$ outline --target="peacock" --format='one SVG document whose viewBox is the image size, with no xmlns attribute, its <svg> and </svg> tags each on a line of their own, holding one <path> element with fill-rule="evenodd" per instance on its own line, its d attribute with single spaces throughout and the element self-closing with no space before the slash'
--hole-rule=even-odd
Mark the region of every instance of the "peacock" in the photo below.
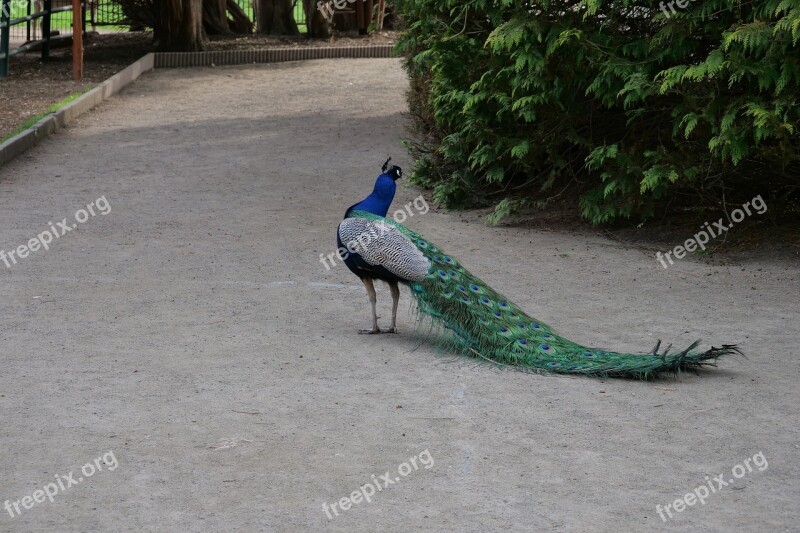
<svg viewBox="0 0 800 533">
<path fill-rule="evenodd" d="M 364 199 L 348 208 L 337 230 L 337 243 L 339 254 L 345 264 L 364 284 L 371 307 L 373 328 L 359 332 L 368 334 L 397 333 L 396 318 L 401 284 L 407 285 L 416 302 L 421 321 L 426 320 L 451 332 L 445 339 L 447 347 L 468 355 L 503 365 L 513 366 L 538 372 L 595 376 L 629 377 L 647 379 L 664 372 L 673 372 L 715 364 L 719 357 L 742 353 L 736 345 L 725 345 L 695 352 L 698 340 L 682 351 L 670 353 L 671 345 L 659 353 L 660 340 L 651 352 L 644 354 L 627 354 L 582 346 L 559 335 L 549 326 L 527 315 L 516 305 L 465 269 L 459 261 L 416 232 L 386 217 L 396 191 L 396 181 L 402 177 L 401 167 L 389 164 L 391 157 L 383 165 L 372 192 Z M 391 326 L 386 330 L 379 329 L 376 305 L 375 279 L 388 283 L 392 298 Z"/>
</svg>

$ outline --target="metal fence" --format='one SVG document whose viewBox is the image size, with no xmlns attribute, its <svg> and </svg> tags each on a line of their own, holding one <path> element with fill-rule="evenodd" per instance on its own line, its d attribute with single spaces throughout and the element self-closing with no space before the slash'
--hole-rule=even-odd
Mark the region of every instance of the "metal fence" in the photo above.
<svg viewBox="0 0 800 533">
<path fill-rule="evenodd" d="M 43 60 L 49 56 L 50 40 L 71 36 L 72 28 L 71 0 L 0 0 L 0 74 L 0 78 L 7 76 L 9 57 L 30 50 L 36 47 L 41 47 Z M 112 0 L 85 0 L 82 4 L 83 29 L 103 27 L 114 30 L 123 31 L 130 29 L 131 23 L 124 14 L 120 4 Z M 293 14 L 301 32 L 306 30 L 306 22 L 303 6 L 301 0 L 293 0 Z M 255 25 L 256 0 L 235 0 Z"/>
<path fill-rule="evenodd" d="M 50 44 L 55 32 L 52 25 L 54 21 L 64 20 L 66 26 L 71 32 L 72 12 L 72 5 L 56 5 L 57 0 L 36 0 L 32 2 L 20 0 L 0 0 L 0 79 L 8 76 L 8 66 L 10 57 L 31 49 L 37 46 L 41 47 L 41 55 L 44 60 L 49 56 Z M 11 36 L 13 31 L 22 29 L 24 24 L 26 43 L 15 43 L 12 48 Z M 86 9 L 82 3 L 81 8 Z"/>
<path fill-rule="evenodd" d="M 45 0 L 10 0 L 10 18 L 12 22 L 9 33 L 9 42 L 19 44 L 44 39 L 44 17 L 33 17 L 37 13 L 45 12 Z M 89 0 L 82 4 L 84 15 L 84 31 L 89 25 L 94 29 L 100 26 L 118 26 L 122 29 L 127 29 L 128 22 L 125 17 L 119 4 L 103 0 Z M 71 0 L 51 0 L 52 10 L 49 29 L 52 35 L 58 35 L 72 32 L 72 23 Z M 19 22 L 23 18 L 27 20 Z"/>
<path fill-rule="evenodd" d="M 111 0 L 89 0 L 84 2 L 85 22 L 85 28 L 90 27 L 94 29 L 103 28 L 127 31 L 131 23 L 124 14 L 121 5 Z M 32 19 L 20 24 L 12 25 L 10 29 L 10 42 L 15 43 L 22 43 L 42 39 L 42 19 Z M 10 18 L 15 19 L 29 17 L 33 14 L 44 10 L 44 0 L 11 0 L 9 4 L 11 9 Z M 70 9 L 58 12 L 54 12 L 51 18 L 50 32 L 71 33 L 72 15 Z M 293 4 L 294 17 L 301 32 L 305 31 L 306 20 L 301 0 L 295 0 Z M 242 8 L 255 25 L 255 0 L 237 0 L 238 5 Z M 71 0 L 51 0 L 54 10 L 71 5 Z"/>
</svg>

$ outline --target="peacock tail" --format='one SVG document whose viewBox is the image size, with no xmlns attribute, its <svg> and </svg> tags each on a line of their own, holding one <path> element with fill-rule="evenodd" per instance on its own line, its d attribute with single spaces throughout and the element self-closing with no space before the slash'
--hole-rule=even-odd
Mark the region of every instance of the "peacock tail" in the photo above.
<svg viewBox="0 0 800 533">
<path fill-rule="evenodd" d="M 466 354 L 501 364 L 554 373 L 602 376 L 649 378 L 664 372 L 673 372 L 714 364 L 719 357 L 741 353 L 735 345 L 725 345 L 702 352 L 692 351 L 699 345 L 698 340 L 682 351 L 670 353 L 670 346 L 659 354 L 660 340 L 652 351 L 646 354 L 626 354 L 582 346 L 559 335 L 549 326 L 530 316 L 467 270 L 457 260 L 417 233 L 394 221 L 368 212 L 358 211 L 352 215 L 373 221 L 383 221 L 395 227 L 412 242 L 430 263 L 427 276 L 420 281 L 411 281 L 407 283 L 422 315 L 453 333 L 447 340 L 449 347 Z"/>
</svg>

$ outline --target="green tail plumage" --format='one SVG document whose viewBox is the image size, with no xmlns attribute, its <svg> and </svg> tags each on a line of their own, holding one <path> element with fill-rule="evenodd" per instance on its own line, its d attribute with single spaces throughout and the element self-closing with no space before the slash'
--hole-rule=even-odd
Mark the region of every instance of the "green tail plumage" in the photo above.
<svg viewBox="0 0 800 533">
<path fill-rule="evenodd" d="M 468 271 L 456 260 L 415 232 L 396 222 L 365 212 L 358 212 L 356 216 L 389 222 L 410 239 L 432 264 L 427 277 L 423 281 L 408 284 L 422 314 L 455 334 L 449 341 L 452 346 L 462 352 L 497 363 L 557 373 L 625 377 L 648 378 L 660 373 L 711 365 L 721 356 L 741 353 L 735 345 L 725 345 L 702 352 L 694 352 L 699 340 L 681 352 L 669 353 L 669 348 L 658 354 L 660 343 L 648 354 L 626 354 L 585 347 L 556 334 L 552 328 L 531 317 Z"/>
</svg>

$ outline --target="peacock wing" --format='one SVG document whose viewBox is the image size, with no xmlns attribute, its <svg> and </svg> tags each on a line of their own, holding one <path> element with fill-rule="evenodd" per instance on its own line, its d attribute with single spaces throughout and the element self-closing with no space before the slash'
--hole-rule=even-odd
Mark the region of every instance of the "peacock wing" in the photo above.
<svg viewBox="0 0 800 533">
<path fill-rule="evenodd" d="M 369 220 L 359 217 L 350 217 L 342 221 L 338 229 L 340 239 L 350 253 L 355 253 L 359 255 L 369 264 L 375 266 L 381 266 L 393 274 L 410 282 L 417 282 L 423 280 L 427 276 L 430 266 L 430 262 L 408 237 L 403 234 L 394 226 L 382 220 Z"/>
</svg>

